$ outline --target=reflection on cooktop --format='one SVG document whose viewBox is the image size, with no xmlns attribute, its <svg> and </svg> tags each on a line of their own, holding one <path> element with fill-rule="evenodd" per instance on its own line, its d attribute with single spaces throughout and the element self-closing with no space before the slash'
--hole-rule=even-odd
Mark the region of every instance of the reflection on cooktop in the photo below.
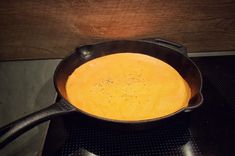
<svg viewBox="0 0 235 156">
<path fill-rule="evenodd" d="M 181 155 L 185 153 L 192 153 L 198 155 L 198 149 L 197 145 L 188 128 L 183 125 L 178 124 L 173 127 L 167 127 L 163 129 L 154 129 L 150 131 L 138 132 L 126 132 L 116 133 L 108 129 L 97 128 L 87 127 L 83 127 L 79 128 L 75 126 L 70 127 L 67 132 L 67 141 L 63 147 L 59 150 L 59 155 L 69 155 L 78 149 L 81 148 L 85 149 L 90 152 L 99 155 L 135 155 L 137 154 L 144 155 L 147 153 L 153 155 L 157 153 L 161 155 Z"/>
<path fill-rule="evenodd" d="M 61 142 L 54 154 L 48 149 L 51 152 L 46 152 L 45 155 L 60 155 L 64 156 L 71 155 L 78 155 L 82 152 L 89 153 L 97 155 L 155 155 L 156 153 L 160 155 L 201 155 L 195 139 L 192 135 L 188 126 L 189 126 L 185 116 L 180 117 L 181 121 L 162 127 L 157 129 L 153 128 L 142 131 L 127 130 L 123 131 L 115 130 L 111 128 L 107 128 L 87 122 L 81 116 L 79 122 L 79 115 L 75 114 L 67 117 L 65 119 L 61 119 L 62 122 L 60 124 L 66 123 L 63 128 L 59 128 L 64 132 L 63 137 L 60 141 L 56 137 L 57 141 L 55 142 Z M 73 121 L 78 121 L 78 123 L 73 123 Z"/>
</svg>

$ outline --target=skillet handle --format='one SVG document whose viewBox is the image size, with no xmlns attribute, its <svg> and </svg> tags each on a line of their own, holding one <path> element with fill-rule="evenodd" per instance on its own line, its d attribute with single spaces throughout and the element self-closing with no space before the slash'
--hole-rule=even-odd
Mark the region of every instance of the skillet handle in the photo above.
<svg viewBox="0 0 235 156">
<path fill-rule="evenodd" d="M 71 106 L 70 106 L 64 101 L 62 100 L 49 106 L 48 107 L 33 113 L 15 121 L 1 128 L 0 129 L 0 149 L 2 148 L 23 133 L 39 124 L 48 120 L 49 120 L 54 117 L 72 112 L 73 111 L 75 111 L 75 108 Z"/>
<path fill-rule="evenodd" d="M 146 39 L 142 39 L 145 41 L 149 41 L 158 45 L 160 45 L 174 50 L 186 56 L 187 56 L 187 48 L 180 44 L 170 41 L 158 38 L 148 38 Z"/>
<path fill-rule="evenodd" d="M 189 102 L 189 106 L 185 109 L 185 112 L 190 112 L 194 109 L 198 107 L 202 104 L 204 99 L 203 100 L 203 96 L 201 92 L 198 93 L 192 98 L 191 99 Z"/>
</svg>

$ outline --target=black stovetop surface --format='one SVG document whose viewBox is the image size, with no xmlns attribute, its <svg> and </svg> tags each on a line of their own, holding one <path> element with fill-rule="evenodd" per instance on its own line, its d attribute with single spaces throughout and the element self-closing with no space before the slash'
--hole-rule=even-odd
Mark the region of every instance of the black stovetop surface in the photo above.
<svg viewBox="0 0 235 156">
<path fill-rule="evenodd" d="M 51 120 L 44 146 L 43 156 L 51 156 L 55 155 L 64 156 L 90 155 L 94 154 L 101 155 L 170 155 L 183 155 L 187 156 L 202 155 L 222 155 L 220 156 L 234 155 L 235 147 L 235 68 L 235 56 L 222 56 L 220 57 L 213 57 L 193 58 L 201 71 L 204 79 L 203 88 L 204 102 L 202 106 L 195 110 L 180 117 L 173 123 L 169 125 L 144 131 L 135 132 L 131 130 L 123 133 L 118 133 L 112 129 L 96 126 L 86 121 L 86 119 L 77 114 L 73 114 Z"/>
</svg>

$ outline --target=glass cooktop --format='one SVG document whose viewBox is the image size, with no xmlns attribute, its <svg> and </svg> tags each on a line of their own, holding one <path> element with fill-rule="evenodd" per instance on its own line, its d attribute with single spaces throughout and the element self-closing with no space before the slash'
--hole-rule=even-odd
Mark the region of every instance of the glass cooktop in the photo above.
<svg viewBox="0 0 235 156">
<path fill-rule="evenodd" d="M 201 107 L 191 112 L 183 114 L 167 125 L 141 131 L 136 131 L 129 129 L 125 131 L 119 131 L 118 128 L 108 128 L 100 125 L 93 122 L 89 122 L 85 117 L 76 113 L 54 119 L 50 123 L 43 151 L 43 156 L 54 156 L 52 155 L 65 156 L 92 155 L 134 155 L 138 156 L 157 155 L 191 156 L 198 155 L 219 155 L 223 156 L 234 155 L 235 139 L 235 67 L 235 56 L 222 56 L 220 57 L 213 57 L 193 58 L 200 69 L 202 73 L 204 82 L 203 87 L 204 102 Z"/>
</svg>

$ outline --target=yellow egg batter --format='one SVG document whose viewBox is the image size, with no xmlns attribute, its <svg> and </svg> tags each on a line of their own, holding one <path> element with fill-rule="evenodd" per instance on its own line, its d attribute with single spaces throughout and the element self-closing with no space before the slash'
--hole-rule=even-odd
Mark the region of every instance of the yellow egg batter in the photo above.
<svg viewBox="0 0 235 156">
<path fill-rule="evenodd" d="M 98 116 L 111 119 L 132 121 L 149 119 L 166 116 L 179 110 L 187 106 L 191 95 L 189 86 L 186 82 L 175 69 L 163 61 L 147 55 L 134 53 L 118 53 L 97 58 L 86 63 L 77 68 L 69 77 L 66 84 L 66 91 L 69 102 L 78 108 L 88 113 Z"/>
</svg>

